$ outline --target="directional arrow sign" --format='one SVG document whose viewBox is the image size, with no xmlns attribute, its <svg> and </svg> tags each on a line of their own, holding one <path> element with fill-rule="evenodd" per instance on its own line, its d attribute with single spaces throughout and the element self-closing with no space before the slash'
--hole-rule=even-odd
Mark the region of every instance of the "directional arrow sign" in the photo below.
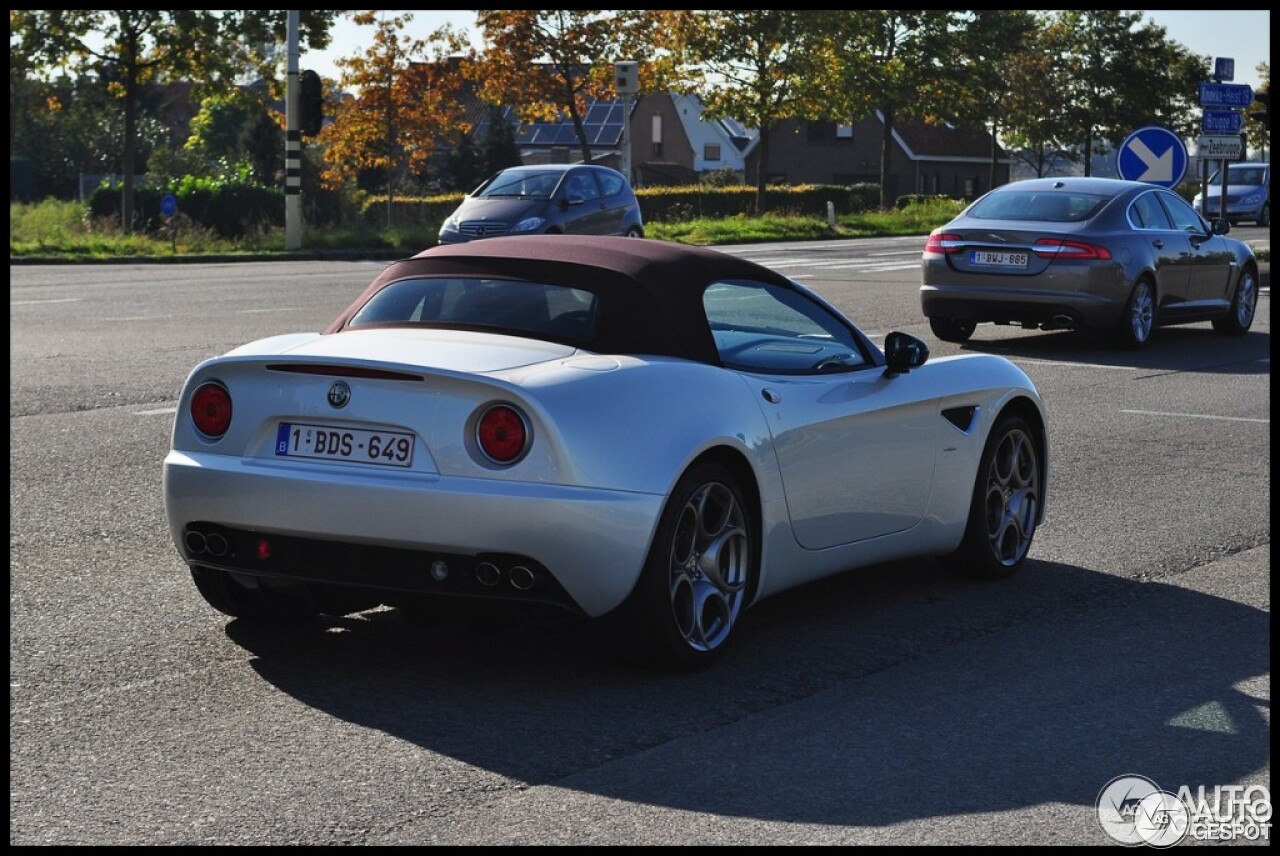
<svg viewBox="0 0 1280 856">
<path fill-rule="evenodd" d="M 1243 115 L 1236 110 L 1211 110 L 1205 109 L 1203 113 L 1202 122 L 1202 131 L 1206 134 L 1237 134 L 1243 126 Z"/>
<path fill-rule="evenodd" d="M 1253 102 L 1253 91 L 1250 85 L 1244 84 L 1227 84 L 1205 83 L 1201 82 L 1199 86 L 1199 102 L 1201 107 L 1223 107 L 1246 108 Z"/>
<path fill-rule="evenodd" d="M 1117 169 L 1122 179 L 1151 183 L 1170 188 L 1178 184 L 1185 174 L 1189 159 L 1185 144 L 1180 137 L 1168 129 L 1161 126 L 1148 126 L 1133 132 L 1124 141 L 1117 152 Z"/>
</svg>

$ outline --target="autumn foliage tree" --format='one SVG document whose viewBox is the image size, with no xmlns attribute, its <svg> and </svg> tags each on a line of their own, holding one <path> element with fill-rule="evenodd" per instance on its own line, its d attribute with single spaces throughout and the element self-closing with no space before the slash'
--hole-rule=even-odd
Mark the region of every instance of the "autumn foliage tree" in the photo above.
<svg viewBox="0 0 1280 856">
<path fill-rule="evenodd" d="M 616 99 L 614 65 L 618 60 L 646 60 L 671 13 L 658 10 L 477 10 L 477 20 L 485 42 L 484 57 L 476 67 L 479 96 L 493 104 L 512 104 L 521 122 L 551 121 L 561 116 L 571 119 L 583 162 L 593 159 L 584 121 L 588 98 Z"/>
<path fill-rule="evenodd" d="M 459 97 L 466 85 L 467 43 L 465 35 L 447 26 L 435 30 L 426 40 L 410 38 L 402 33 L 412 14 L 380 18 L 377 12 L 362 12 L 353 16 L 355 23 L 375 27 L 371 46 L 362 54 L 336 61 L 341 71 L 340 87 L 356 91 L 355 96 L 336 105 L 333 122 L 319 134 L 326 166 L 323 177 L 326 186 L 337 187 L 370 171 L 381 174 L 386 193 L 387 224 L 391 224 L 393 197 L 410 172 L 424 172 L 441 139 L 457 129 L 465 129 L 463 100 Z"/>
</svg>

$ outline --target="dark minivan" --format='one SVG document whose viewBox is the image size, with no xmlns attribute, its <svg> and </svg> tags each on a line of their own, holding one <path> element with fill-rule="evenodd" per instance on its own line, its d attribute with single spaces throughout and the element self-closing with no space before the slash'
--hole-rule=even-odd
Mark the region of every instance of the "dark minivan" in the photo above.
<svg viewBox="0 0 1280 856">
<path fill-rule="evenodd" d="M 549 164 L 508 168 L 493 175 L 472 192 L 444 222 L 439 233 L 439 243 L 461 243 L 473 240 L 507 235 L 555 233 L 643 237 L 643 221 L 636 196 L 623 175 L 616 170 L 604 166 L 581 164 Z"/>
</svg>

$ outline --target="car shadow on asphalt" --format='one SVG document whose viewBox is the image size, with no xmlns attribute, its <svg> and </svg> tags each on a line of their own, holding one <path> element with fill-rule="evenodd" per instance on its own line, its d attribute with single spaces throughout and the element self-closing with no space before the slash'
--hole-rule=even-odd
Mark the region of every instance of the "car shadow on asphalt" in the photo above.
<svg viewBox="0 0 1280 856">
<path fill-rule="evenodd" d="M 714 668 L 690 674 L 648 673 L 619 666 L 607 655 L 591 625 L 491 627 L 486 633 L 449 623 L 423 629 L 386 608 L 299 629 L 264 628 L 233 620 L 226 631 L 264 681 L 311 708 L 512 779 L 679 810 L 802 823 L 875 826 L 943 815 L 1004 811 L 1051 803 L 1091 806 L 1108 780 L 1128 772 L 1144 775 L 1168 789 L 1238 781 L 1270 762 L 1269 705 L 1253 685 L 1269 672 L 1269 612 L 1168 582 L 1139 582 L 1084 568 L 1032 560 L 1012 579 L 994 583 L 957 580 L 931 561 L 900 562 L 855 571 L 777 595 L 748 611 L 737 646 Z"/>
<path fill-rule="evenodd" d="M 1269 374 L 1270 331 L 1253 330 L 1243 336 L 1227 336 L 1216 333 L 1208 324 L 1159 328 L 1154 333 L 1147 346 L 1140 351 L 1129 351 L 1110 346 L 1104 336 L 1092 331 L 1027 331 L 1024 335 L 1004 333 L 1005 338 L 983 338 L 984 330 L 1009 330 L 980 324 L 974 338 L 959 346 L 962 352 L 995 354 L 1014 360 L 1021 359 L 1103 365 L 1160 371 L 1226 374 Z"/>
</svg>

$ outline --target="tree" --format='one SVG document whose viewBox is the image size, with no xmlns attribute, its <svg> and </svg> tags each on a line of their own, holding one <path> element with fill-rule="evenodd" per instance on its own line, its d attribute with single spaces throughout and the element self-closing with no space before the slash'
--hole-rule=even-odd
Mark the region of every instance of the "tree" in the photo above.
<svg viewBox="0 0 1280 856">
<path fill-rule="evenodd" d="M 732 117 L 759 131 L 755 213 L 764 213 L 769 172 L 769 136 L 778 122 L 785 119 L 826 118 L 834 101 L 842 91 L 829 87 L 832 50 L 827 16 L 840 13 L 798 10 L 701 10 L 687 13 L 680 18 L 676 38 L 670 42 L 679 55 L 679 63 L 690 79 L 689 87 L 700 92 L 707 118 Z"/>
<path fill-rule="evenodd" d="M 119 165 L 123 176 L 121 227 L 127 232 L 134 228 L 135 175 L 137 171 L 139 102 L 146 87 L 154 81 L 192 80 L 206 86 L 231 80 L 235 75 L 264 65 L 264 42 L 258 41 L 274 31 L 272 22 L 286 13 L 253 10 L 218 13 L 208 10 L 11 10 L 11 55 L 16 51 L 35 70 L 62 68 L 75 75 L 94 75 L 108 82 L 110 94 L 118 101 L 123 118 L 123 136 Z M 336 12 L 307 12 L 303 30 L 304 38 L 322 47 L 327 41 L 327 28 Z"/>
<path fill-rule="evenodd" d="M 390 226 L 396 190 L 412 169 L 425 171 L 439 141 L 452 130 L 465 128 L 460 95 L 465 84 L 465 59 L 449 59 L 466 48 L 465 35 L 447 26 L 434 31 L 425 41 L 401 35 L 406 24 L 412 20 L 412 14 L 382 18 L 372 11 L 352 16 L 358 24 L 375 27 L 372 45 L 363 53 L 337 61 L 342 73 L 341 86 L 358 89 L 358 95 L 337 105 L 333 121 L 318 137 L 324 147 L 325 185 L 332 187 L 357 178 L 362 172 L 374 171 L 381 176 L 387 199 L 386 218 Z"/>
<path fill-rule="evenodd" d="M 881 149 L 881 207 L 888 210 L 895 202 L 890 184 L 894 121 L 904 111 L 913 118 L 936 119 L 947 110 L 949 96 L 946 86 L 961 66 L 959 55 L 963 46 L 954 33 L 959 23 L 959 13 L 947 10 L 857 10 L 840 14 L 838 31 L 840 40 L 837 56 L 842 58 L 844 89 L 858 88 L 883 118 Z"/>
<path fill-rule="evenodd" d="M 957 123 L 980 124 L 990 127 L 991 155 L 988 189 L 999 184 L 998 163 L 999 143 L 1002 121 L 1016 92 L 1014 70 L 1030 53 L 1038 26 L 1034 14 L 1024 10 L 975 10 L 964 13 L 957 37 L 963 45 L 955 68 L 958 74 L 946 88 L 944 98 L 952 104 L 951 110 Z"/>
<path fill-rule="evenodd" d="M 512 104 L 521 122 L 550 121 L 562 115 L 571 119 L 583 162 L 593 159 L 583 117 L 589 97 L 614 98 L 614 63 L 622 59 L 641 59 L 652 38 L 662 38 L 673 13 L 656 10 L 615 11 L 593 10 L 477 10 L 477 20 L 482 30 L 485 43 L 483 59 L 475 66 L 479 97 L 492 104 Z"/>
</svg>

